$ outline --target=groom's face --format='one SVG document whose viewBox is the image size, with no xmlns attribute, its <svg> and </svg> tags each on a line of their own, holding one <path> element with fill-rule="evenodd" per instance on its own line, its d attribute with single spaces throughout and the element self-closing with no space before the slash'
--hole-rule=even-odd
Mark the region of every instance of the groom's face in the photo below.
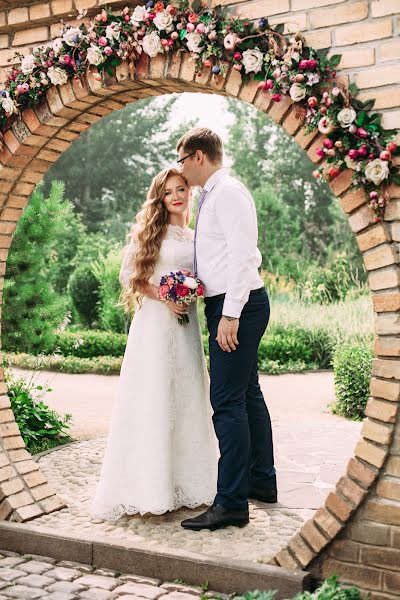
<svg viewBox="0 0 400 600">
<path fill-rule="evenodd" d="M 194 186 L 199 185 L 198 181 L 201 164 L 199 164 L 198 155 L 199 151 L 191 152 L 185 151 L 182 147 L 179 151 L 179 163 L 182 175 L 187 181 L 189 186 Z"/>
</svg>

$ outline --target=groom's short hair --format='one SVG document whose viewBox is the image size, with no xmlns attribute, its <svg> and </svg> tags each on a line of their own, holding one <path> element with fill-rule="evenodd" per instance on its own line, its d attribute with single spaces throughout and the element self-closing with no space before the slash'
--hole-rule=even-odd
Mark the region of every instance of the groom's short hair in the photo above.
<svg viewBox="0 0 400 600">
<path fill-rule="evenodd" d="M 178 141 L 175 149 L 179 152 L 182 148 L 184 152 L 189 154 L 197 150 L 201 150 L 209 159 L 212 163 L 221 162 L 223 159 L 223 143 L 221 138 L 214 132 L 207 128 L 202 128 L 194 128 L 185 133 Z"/>
</svg>

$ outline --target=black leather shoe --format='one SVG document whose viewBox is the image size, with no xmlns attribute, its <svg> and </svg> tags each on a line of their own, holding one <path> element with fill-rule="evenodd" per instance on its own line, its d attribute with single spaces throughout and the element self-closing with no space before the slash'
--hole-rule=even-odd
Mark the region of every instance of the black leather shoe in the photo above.
<svg viewBox="0 0 400 600">
<path fill-rule="evenodd" d="M 214 504 L 205 512 L 195 517 L 184 520 L 181 524 L 183 528 L 198 531 L 204 529 L 208 529 L 212 531 L 231 525 L 241 527 L 249 523 L 249 514 L 248 510 L 244 511 L 231 510 L 217 504 Z"/>
<path fill-rule="evenodd" d="M 257 488 L 250 485 L 248 498 L 254 500 L 266 503 L 275 503 L 278 501 L 277 492 L 277 488 Z"/>
</svg>

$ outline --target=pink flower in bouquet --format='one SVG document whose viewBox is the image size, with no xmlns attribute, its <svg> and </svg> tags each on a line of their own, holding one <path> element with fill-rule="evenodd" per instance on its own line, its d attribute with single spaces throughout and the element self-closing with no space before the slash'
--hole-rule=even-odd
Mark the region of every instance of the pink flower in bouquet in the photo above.
<svg viewBox="0 0 400 600">
<path fill-rule="evenodd" d="M 190 271 L 186 269 L 181 269 L 182 274 L 185 276 L 190 276 Z"/>
<path fill-rule="evenodd" d="M 102 36 L 100 36 L 98 40 L 99 45 L 103 47 L 107 46 L 108 45 L 108 41 L 106 37 Z"/>
<path fill-rule="evenodd" d="M 189 288 L 184 285 L 180 284 L 177 284 L 176 288 L 176 292 L 178 297 L 183 298 L 189 295 L 190 291 L 189 292 Z"/>
<path fill-rule="evenodd" d="M 173 285 L 174 283 L 174 279 L 172 277 L 168 277 L 167 280 L 168 285 Z"/>
<path fill-rule="evenodd" d="M 203 285 L 201 284 L 199 284 L 197 288 L 197 295 L 200 297 L 204 297 L 205 289 Z"/>
<path fill-rule="evenodd" d="M 167 285 L 162 285 L 164 286 L 160 286 L 159 290 L 159 294 L 161 298 L 163 298 L 168 294 L 169 290 L 169 286 Z"/>
</svg>

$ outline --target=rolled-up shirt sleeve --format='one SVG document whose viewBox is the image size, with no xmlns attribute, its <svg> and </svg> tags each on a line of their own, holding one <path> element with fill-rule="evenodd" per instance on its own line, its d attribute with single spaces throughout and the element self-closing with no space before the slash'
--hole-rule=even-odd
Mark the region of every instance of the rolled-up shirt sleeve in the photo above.
<svg viewBox="0 0 400 600">
<path fill-rule="evenodd" d="M 254 264 L 254 257 L 257 250 L 257 224 L 254 205 L 251 197 L 238 187 L 231 185 L 223 188 L 223 192 L 218 198 L 216 205 L 216 215 L 226 242 L 228 255 L 227 259 L 227 286 L 223 309 L 223 315 L 239 318 L 244 306 L 248 301 L 251 288 L 249 265 Z"/>
</svg>

